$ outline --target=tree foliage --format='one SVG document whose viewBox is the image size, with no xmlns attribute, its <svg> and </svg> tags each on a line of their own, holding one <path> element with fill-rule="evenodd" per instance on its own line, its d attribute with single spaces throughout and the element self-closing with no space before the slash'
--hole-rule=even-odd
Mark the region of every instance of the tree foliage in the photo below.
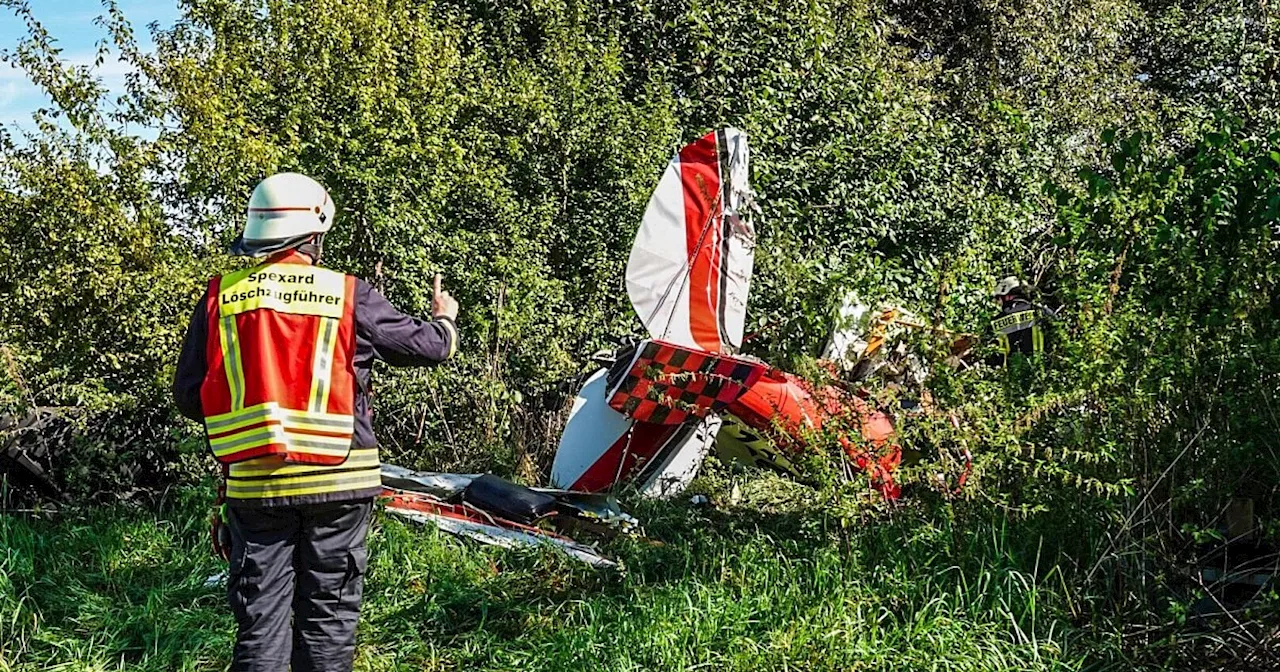
<svg viewBox="0 0 1280 672">
<path fill-rule="evenodd" d="M 58 459 L 59 476 L 81 494 L 105 494 L 187 478 L 206 465 L 196 429 L 179 421 L 166 400 L 178 338 L 206 277 L 241 263 L 224 256 L 253 183 L 279 169 L 310 173 L 330 187 L 340 212 L 325 253 L 328 265 L 368 278 L 407 311 L 427 312 L 430 275 L 439 270 L 462 303 L 463 354 L 455 365 L 431 371 L 380 371 L 377 426 L 388 459 L 426 467 L 539 474 L 559 431 L 557 383 L 582 370 L 584 355 L 640 328 L 625 301 L 621 274 L 636 224 L 662 165 L 677 147 L 711 127 L 734 124 L 750 133 L 761 212 L 751 318 L 752 352 L 778 364 L 803 366 L 824 341 L 835 301 L 852 290 L 869 301 L 894 300 L 953 328 L 978 332 L 989 315 L 988 284 L 999 275 L 1022 273 L 1065 309 L 1056 355 L 1034 371 L 943 374 L 934 382 L 940 400 L 965 417 L 961 429 L 927 420 L 903 429 L 929 447 L 960 442 L 978 452 L 980 490 L 1007 504 L 1041 506 L 1088 491 L 1100 511 L 1124 506 L 1139 487 L 1173 487 L 1163 467 L 1195 464 L 1195 493 L 1227 498 L 1244 479 L 1256 496 L 1274 498 L 1275 462 L 1248 458 L 1275 449 L 1276 269 L 1275 11 L 1268 3 L 1216 4 L 1097 0 L 1026 2 L 585 2 L 185 0 L 175 26 L 151 26 L 157 49 L 140 52 L 126 17 L 108 0 L 103 19 L 111 49 L 135 67 L 125 94 L 112 101 L 90 68 L 68 66 L 24 2 L 3 2 L 30 33 L 4 55 L 51 94 L 33 132 L 0 131 L 0 405 L 77 408 L 84 428 Z"/>
</svg>

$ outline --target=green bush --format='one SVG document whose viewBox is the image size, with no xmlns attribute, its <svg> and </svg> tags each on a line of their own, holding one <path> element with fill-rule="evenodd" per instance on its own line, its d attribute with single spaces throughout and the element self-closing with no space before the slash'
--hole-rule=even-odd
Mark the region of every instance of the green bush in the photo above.
<svg viewBox="0 0 1280 672">
<path fill-rule="evenodd" d="M 640 330 L 621 288 L 624 261 L 646 200 L 669 154 L 710 127 L 734 124 L 750 133 L 761 212 L 748 350 L 780 365 L 803 368 L 823 344 L 835 301 L 851 291 L 872 302 L 888 298 L 955 329 L 979 331 L 989 316 L 988 284 L 998 275 L 1020 272 L 1066 309 L 1053 359 L 1029 371 L 939 374 L 931 385 L 962 423 L 925 418 L 903 426 L 906 439 L 949 470 L 949 447 L 967 445 L 979 456 L 974 491 L 1031 510 L 1086 497 L 1083 510 L 1125 511 L 1139 491 L 1158 485 L 1190 502 L 1248 492 L 1273 499 L 1274 460 L 1247 459 L 1273 449 L 1276 424 L 1268 406 L 1276 367 L 1274 137 L 1274 45 L 1269 40 L 1175 40 L 1205 21 L 1269 35 L 1276 16 L 1254 6 L 1180 12 L 1141 3 L 1096 0 L 1056 6 L 853 1 L 832 3 L 539 3 L 186 0 L 177 25 L 153 27 L 156 52 L 141 53 L 125 16 L 109 1 L 105 23 L 116 50 L 138 69 L 125 96 L 109 104 L 91 68 L 69 68 L 22 1 L 3 3 L 29 24 L 29 36 L 6 56 L 48 90 L 55 103 L 22 138 L 3 131 L 0 164 L 0 405 L 76 408 L 84 428 L 57 458 L 57 475 L 80 496 L 159 488 L 206 468 L 197 428 L 178 419 L 167 397 L 177 342 L 205 278 L 240 263 L 224 256 L 254 182 L 286 168 L 314 175 L 330 187 L 340 211 L 325 261 L 368 279 L 409 312 L 428 311 L 430 276 L 439 270 L 462 304 L 463 353 L 454 364 L 430 371 L 379 371 L 377 423 L 386 459 L 414 466 L 541 475 L 562 423 L 555 384 L 583 369 L 585 354 Z M 1213 100 L 1190 71 L 1229 84 L 1234 97 Z M 1175 457 L 1196 471 L 1158 478 Z M 1178 452 L 1206 424 L 1187 457 Z"/>
</svg>

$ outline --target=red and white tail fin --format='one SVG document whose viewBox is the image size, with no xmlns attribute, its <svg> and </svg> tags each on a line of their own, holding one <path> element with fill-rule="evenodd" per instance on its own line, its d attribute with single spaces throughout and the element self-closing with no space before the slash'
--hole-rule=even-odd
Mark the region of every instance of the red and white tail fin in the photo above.
<svg viewBox="0 0 1280 672">
<path fill-rule="evenodd" d="M 731 127 L 709 133 L 681 149 L 669 163 L 649 201 L 627 265 L 627 295 L 653 338 L 711 352 L 728 352 L 741 346 L 756 237 L 748 215 L 753 206 L 748 178 L 748 150 L 746 134 Z"/>
</svg>

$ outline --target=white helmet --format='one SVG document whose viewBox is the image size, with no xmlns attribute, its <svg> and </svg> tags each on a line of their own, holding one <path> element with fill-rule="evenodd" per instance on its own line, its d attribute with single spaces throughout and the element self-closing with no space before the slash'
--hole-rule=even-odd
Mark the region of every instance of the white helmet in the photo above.
<svg viewBox="0 0 1280 672">
<path fill-rule="evenodd" d="M 297 173 L 285 172 L 267 177 L 256 186 L 249 200 L 244 231 L 231 247 L 233 254 L 259 256 L 305 244 L 314 234 L 323 234 L 331 228 L 335 215 L 335 206 L 324 187 L 314 179 Z"/>
<path fill-rule="evenodd" d="M 998 281 L 992 295 L 998 297 L 1008 295 L 1023 287 L 1021 281 L 1015 276 L 1008 276 Z"/>
</svg>

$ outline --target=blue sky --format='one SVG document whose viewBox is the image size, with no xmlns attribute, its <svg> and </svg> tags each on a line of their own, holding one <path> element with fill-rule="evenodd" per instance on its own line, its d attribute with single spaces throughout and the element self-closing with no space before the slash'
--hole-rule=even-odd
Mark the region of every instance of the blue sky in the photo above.
<svg viewBox="0 0 1280 672">
<path fill-rule="evenodd" d="M 97 42 L 106 38 L 105 30 L 94 24 L 95 19 L 105 13 L 100 0 L 30 0 L 30 5 L 36 17 L 56 40 L 64 59 L 76 63 L 91 63 L 95 56 Z M 32 111 L 50 104 L 44 94 L 28 81 L 22 72 L 0 62 L 0 125 L 30 129 Z M 119 5 L 134 27 L 135 34 L 143 48 L 151 47 L 150 33 L 145 26 L 155 20 L 166 26 L 172 24 L 179 14 L 175 0 L 119 0 Z M 0 8 L 0 50 L 10 50 L 26 35 L 26 27 L 10 10 Z M 104 84 L 115 91 L 121 89 L 127 69 L 112 57 L 108 57 L 98 72 Z"/>
</svg>

